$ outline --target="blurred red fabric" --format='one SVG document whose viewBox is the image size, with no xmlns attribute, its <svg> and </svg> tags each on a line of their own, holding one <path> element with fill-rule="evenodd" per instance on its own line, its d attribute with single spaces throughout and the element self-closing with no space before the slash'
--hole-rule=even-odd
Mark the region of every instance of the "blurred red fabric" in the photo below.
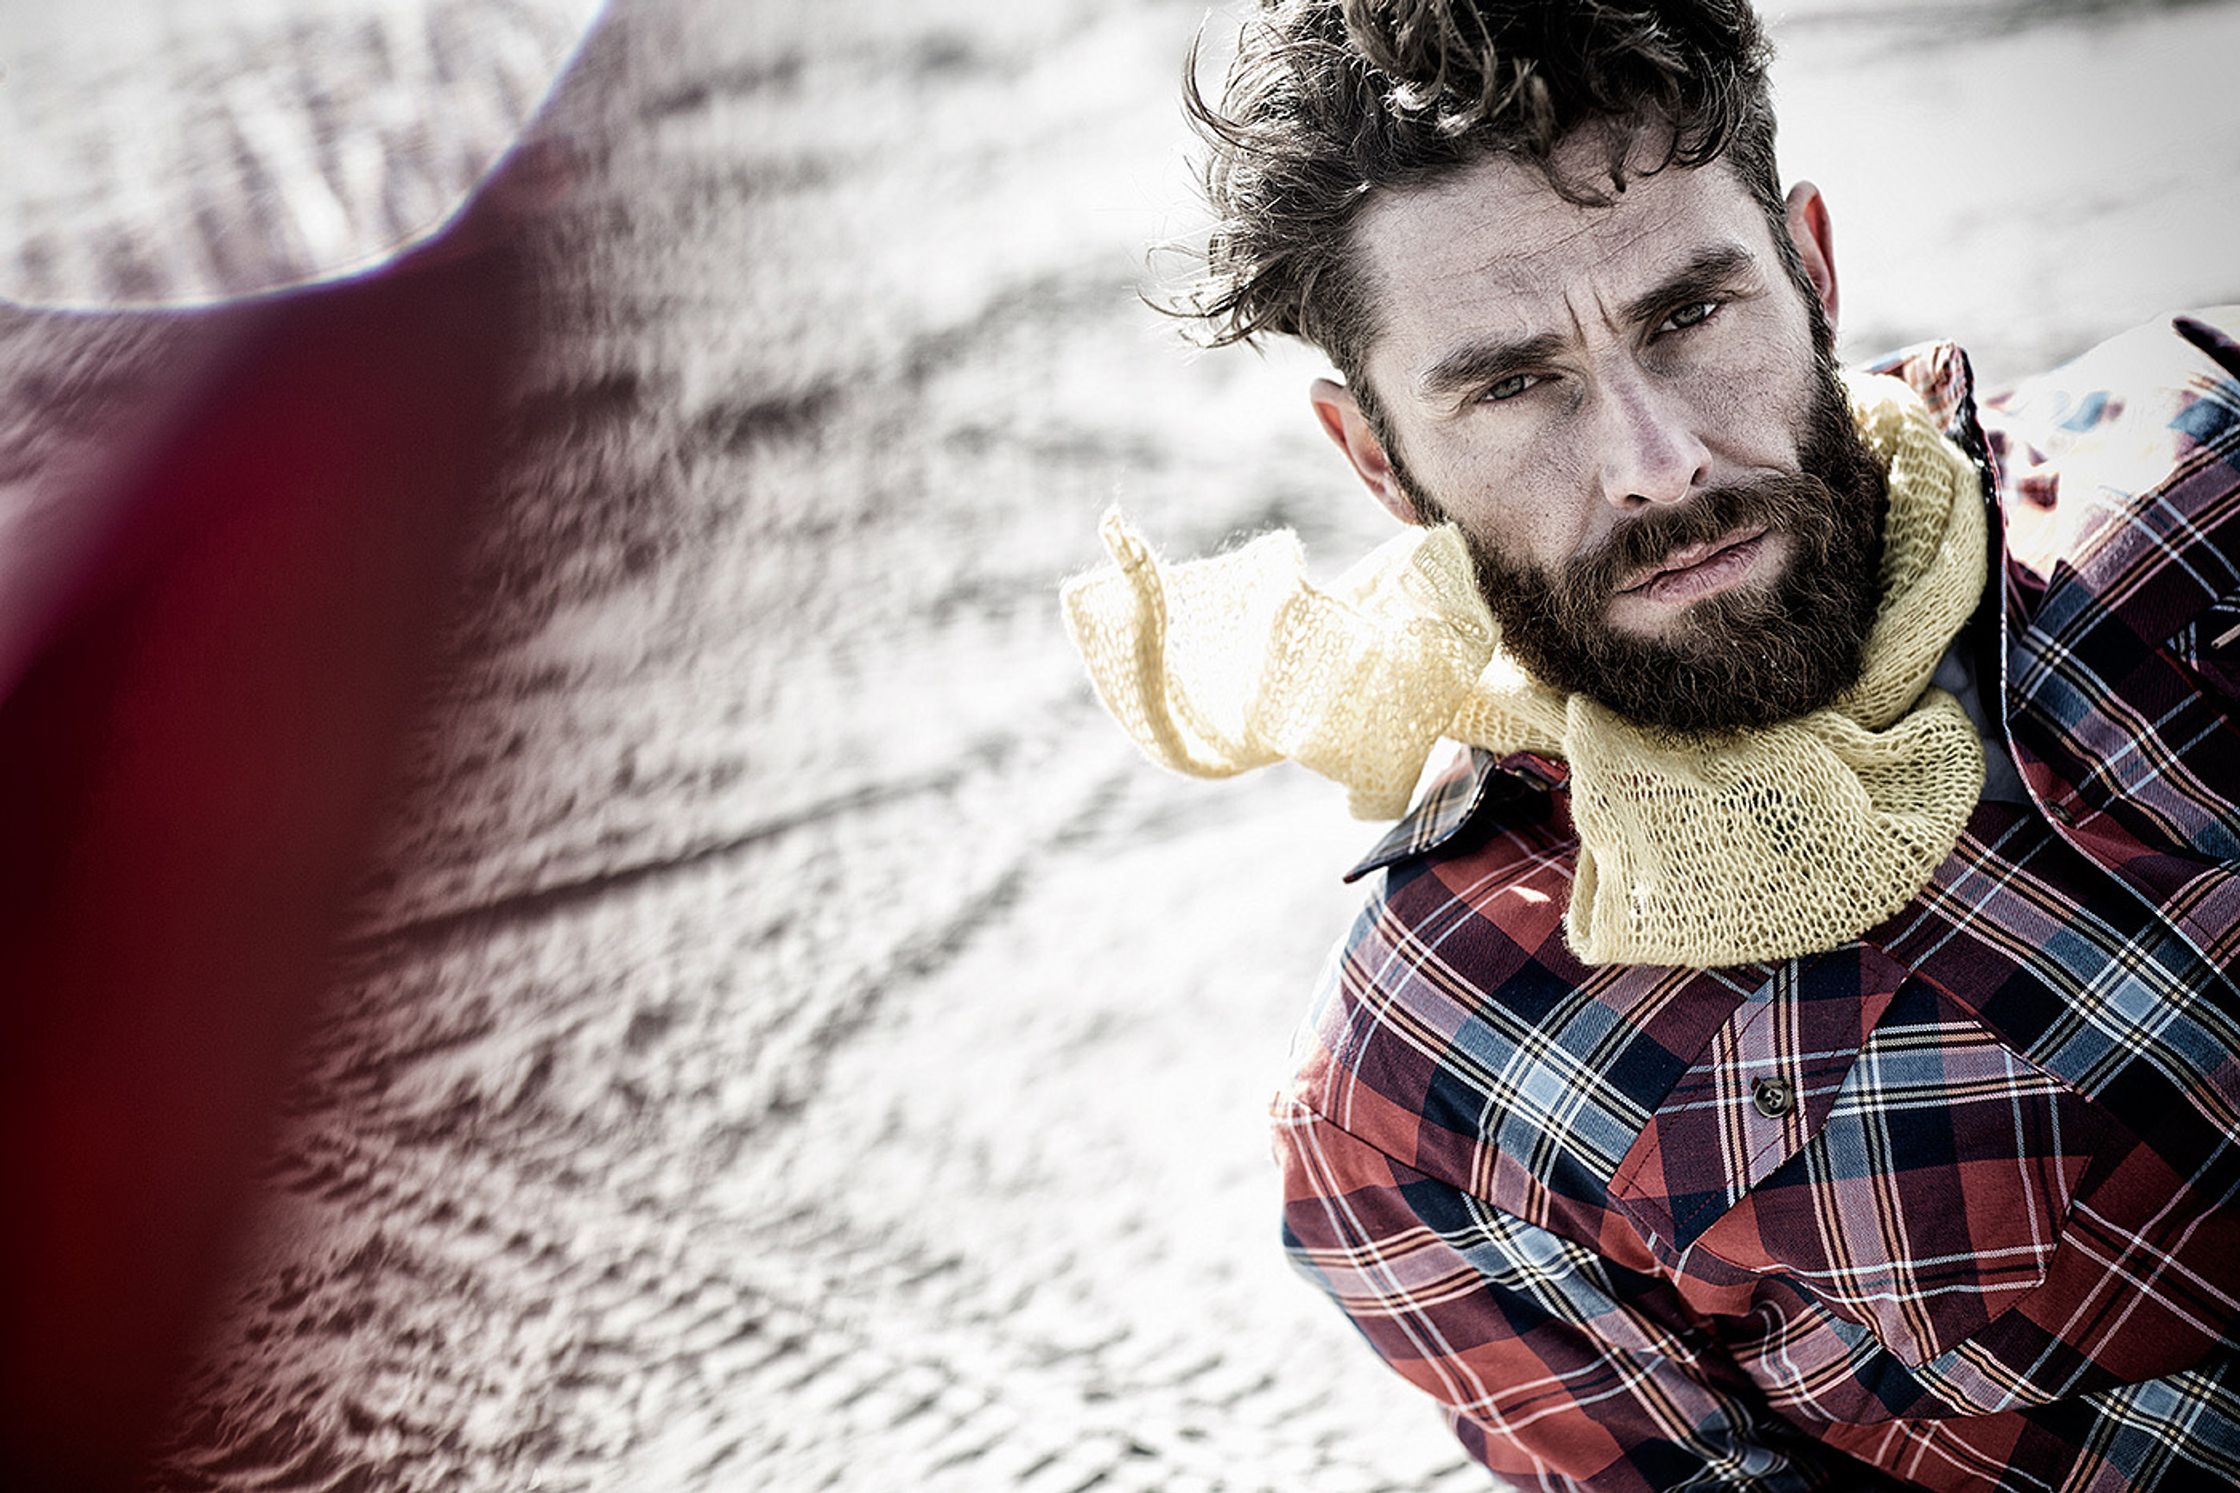
<svg viewBox="0 0 2240 1493">
<path fill-rule="evenodd" d="M 132 1486 L 210 1301 L 270 1132 L 293 1038 L 310 1015 L 440 639 L 467 517 L 490 478 L 523 320 L 523 259 L 486 214 L 369 277 L 189 315 L 202 366 L 182 373 L 170 404 L 103 476 L 78 488 L 40 549 L 0 559 L 0 1209 L 0 1486 L 83 1490 Z"/>
</svg>

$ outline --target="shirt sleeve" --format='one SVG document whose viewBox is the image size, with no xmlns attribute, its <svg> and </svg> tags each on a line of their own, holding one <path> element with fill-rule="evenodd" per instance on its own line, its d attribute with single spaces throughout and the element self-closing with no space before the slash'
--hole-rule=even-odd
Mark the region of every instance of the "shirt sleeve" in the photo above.
<svg viewBox="0 0 2240 1493">
<path fill-rule="evenodd" d="M 1465 1449 L 1484 1466 L 1527 1487 L 1568 1490 L 1735 1489 L 1768 1492 L 1856 1486 L 1864 1468 L 1845 1458 L 1839 1475 L 1811 1439 L 1767 1410 L 1755 1385 L 1709 1340 L 1666 1280 L 1624 1268 L 1389 1157 L 1304 1106 L 1284 1100 L 1276 1112 L 1277 1155 L 1284 1171 L 1285 1246 L 1295 1267 L 1331 1296 L 1390 1367 L 1439 1400 Z"/>
</svg>

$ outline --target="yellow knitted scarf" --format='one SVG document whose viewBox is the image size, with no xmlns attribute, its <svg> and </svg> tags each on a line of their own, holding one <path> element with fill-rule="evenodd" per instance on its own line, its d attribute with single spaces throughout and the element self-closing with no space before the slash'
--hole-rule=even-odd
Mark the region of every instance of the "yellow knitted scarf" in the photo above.
<svg viewBox="0 0 2240 1493">
<path fill-rule="evenodd" d="M 1297 536 L 1283 530 L 1216 557 L 1164 565 L 1115 510 L 1104 517 L 1101 534 L 1115 562 L 1069 582 L 1062 597 L 1069 630 L 1104 704 L 1153 761 L 1195 776 L 1222 777 L 1288 758 L 1346 785 L 1357 817 L 1399 816 L 1440 736 L 1504 754 L 1526 750 L 1566 760 L 1579 847 L 1566 939 L 1583 962 L 1711 967 L 1819 952 L 1855 938 L 1905 905 L 1950 852 L 1983 788 L 1982 746 L 1962 707 L 1928 680 L 1984 588 L 1986 529 L 1974 469 L 1905 384 L 1877 375 L 1846 374 L 1853 420 L 1890 475 L 1880 604 L 1858 682 L 1827 707 L 1765 729 L 1692 738 L 1645 729 L 1580 695 L 1562 695 L 1528 678 L 1505 652 L 1453 526 L 1405 531 L 1325 589 L 1307 582 Z"/>
</svg>

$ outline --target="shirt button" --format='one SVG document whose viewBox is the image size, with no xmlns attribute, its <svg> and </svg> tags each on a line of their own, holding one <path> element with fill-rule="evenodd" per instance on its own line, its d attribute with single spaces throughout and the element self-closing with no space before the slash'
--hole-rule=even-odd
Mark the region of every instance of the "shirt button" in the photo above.
<svg viewBox="0 0 2240 1493">
<path fill-rule="evenodd" d="M 2057 823 L 2066 826 L 2074 825 L 2074 814 L 2063 804 L 2057 802 L 2048 804 L 2046 811 L 2050 818 Z"/>
<path fill-rule="evenodd" d="M 1778 1118 L 1788 1113 L 1794 1105 L 1794 1094 L 1791 1084 L 1784 1079 L 1760 1079 L 1754 1086 L 1753 1101 L 1757 1110 L 1765 1117 Z"/>
</svg>

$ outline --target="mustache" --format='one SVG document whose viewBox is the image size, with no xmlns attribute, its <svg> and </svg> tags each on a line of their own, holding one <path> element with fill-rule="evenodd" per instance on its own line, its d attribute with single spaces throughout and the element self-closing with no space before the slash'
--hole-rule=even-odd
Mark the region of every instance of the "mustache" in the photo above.
<svg viewBox="0 0 2240 1493">
<path fill-rule="evenodd" d="M 1788 533 L 1800 543 L 1799 564 L 1824 559 L 1834 536 L 1833 516 L 1838 499 L 1830 484 L 1810 474 L 1792 472 L 1709 489 L 1683 503 L 1655 509 L 1625 523 L 1591 554 L 1576 557 L 1563 568 L 1562 590 L 1574 603 L 1598 607 L 1616 595 L 1625 581 L 1662 564 L 1682 549 L 1711 542 L 1739 529 L 1762 528 L 1768 533 Z"/>
</svg>

